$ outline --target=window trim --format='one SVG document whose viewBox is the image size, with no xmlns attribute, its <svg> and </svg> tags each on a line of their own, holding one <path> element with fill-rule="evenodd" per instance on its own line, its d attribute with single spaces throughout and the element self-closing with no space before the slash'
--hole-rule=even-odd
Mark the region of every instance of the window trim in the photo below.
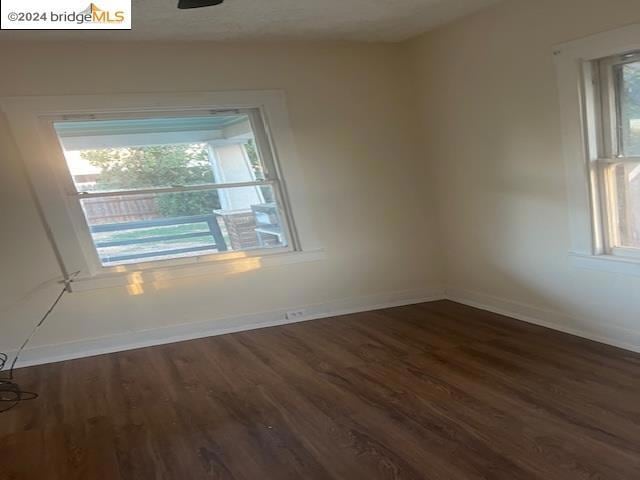
<svg viewBox="0 0 640 480">
<path fill-rule="evenodd" d="M 611 234 L 602 228 L 611 224 L 606 217 L 607 212 L 601 207 L 604 200 L 598 197 L 602 191 L 601 181 L 603 177 L 597 169 L 602 168 L 602 147 L 606 142 L 602 126 L 598 120 L 603 106 L 598 99 L 597 90 L 601 81 L 599 72 L 594 65 L 596 61 L 628 52 L 640 51 L 640 23 L 556 46 L 553 52 L 555 61 L 558 84 L 563 146 L 567 184 L 569 221 L 571 241 L 570 256 L 574 265 L 585 266 L 618 272 L 640 274 L 640 259 L 634 256 L 619 256 L 621 252 L 607 247 L 607 235 Z M 604 151 L 613 151 L 613 145 L 607 144 Z M 597 259 L 597 263 L 583 260 L 588 258 Z M 614 158 L 610 159 L 617 162 L 625 159 Z M 625 268 L 621 269 L 620 264 L 625 263 Z"/>
<path fill-rule="evenodd" d="M 230 263 L 246 262 L 246 258 L 287 257 L 303 252 L 317 252 L 323 250 L 314 231 L 305 193 L 305 184 L 292 136 L 283 92 L 271 90 L 243 91 L 143 94 L 97 95 L 39 97 L 7 97 L 0 99 L 0 104 L 9 121 L 10 127 L 26 167 L 30 182 L 45 221 L 51 229 L 52 238 L 59 252 L 63 268 L 70 272 L 80 271 L 77 282 L 108 277 L 130 278 L 134 274 L 172 270 L 177 267 L 201 271 L 207 270 L 192 268 L 196 264 L 224 264 L 227 271 Z M 273 154 L 271 164 L 281 185 L 280 192 L 276 189 L 286 224 L 290 247 L 223 253 L 107 267 L 94 263 L 97 256 L 90 234 L 73 184 L 70 191 L 68 182 L 72 182 L 58 138 L 52 124 L 55 119 L 100 116 L 117 116 L 227 109 L 232 110 L 255 109 L 260 112 L 264 129 L 259 128 L 253 133 L 262 137 L 255 145 L 269 145 L 270 152 L 259 152 L 266 155 Z M 283 263 L 291 263 L 290 257 Z"/>
</svg>

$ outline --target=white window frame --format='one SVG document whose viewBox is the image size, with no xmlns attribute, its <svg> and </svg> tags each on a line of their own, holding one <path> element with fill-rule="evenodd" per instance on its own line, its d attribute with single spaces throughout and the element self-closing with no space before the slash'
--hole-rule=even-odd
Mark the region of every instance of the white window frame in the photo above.
<svg viewBox="0 0 640 480">
<path fill-rule="evenodd" d="M 614 125 L 606 117 L 616 110 L 611 103 L 615 100 L 610 93 L 611 81 L 600 76 L 600 61 L 627 53 L 640 51 L 640 25 L 633 25 L 616 30 L 602 33 L 554 47 L 554 53 L 558 82 L 562 129 L 563 150 L 567 180 L 568 201 L 571 242 L 570 257 L 574 266 L 640 275 L 640 260 L 635 249 L 613 248 L 611 223 L 606 216 L 609 209 L 602 207 L 606 199 L 600 197 L 604 189 L 602 183 L 602 165 L 608 161 L 618 161 L 615 132 L 605 134 L 603 125 Z"/>
<path fill-rule="evenodd" d="M 240 91 L 184 93 L 32 97 L 7 97 L 0 100 L 23 159 L 46 226 L 50 229 L 52 241 L 58 252 L 62 268 L 68 272 L 80 272 L 73 287 L 80 290 L 131 284 L 220 271 L 234 273 L 265 266 L 323 259 L 322 248 L 315 234 L 305 193 L 305 184 L 292 136 L 283 91 Z M 267 156 L 264 163 L 277 171 L 278 188 L 276 192 L 287 232 L 288 248 L 282 248 L 229 252 L 105 267 L 101 265 L 79 202 L 80 195 L 76 192 L 53 123 L 62 119 L 146 116 L 225 110 L 249 110 L 262 118 L 251 121 L 256 128 L 254 135 L 263 137 L 256 143 L 271 146 L 260 154 Z"/>
</svg>

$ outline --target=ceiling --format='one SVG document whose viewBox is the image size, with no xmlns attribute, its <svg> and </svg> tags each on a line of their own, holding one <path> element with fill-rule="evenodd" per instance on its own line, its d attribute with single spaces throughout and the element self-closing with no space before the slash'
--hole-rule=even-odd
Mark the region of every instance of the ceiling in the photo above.
<svg viewBox="0 0 640 480">
<path fill-rule="evenodd" d="M 347 40 L 395 42 L 404 40 L 440 25 L 498 2 L 500 0 L 227 0 L 222 5 L 190 10 L 180 10 L 176 8 L 177 0 L 133 0 L 133 31 L 0 31 L 0 39 L 11 39 L 16 40 L 61 39 L 144 41 L 181 40 L 245 41 L 252 40 Z"/>
</svg>

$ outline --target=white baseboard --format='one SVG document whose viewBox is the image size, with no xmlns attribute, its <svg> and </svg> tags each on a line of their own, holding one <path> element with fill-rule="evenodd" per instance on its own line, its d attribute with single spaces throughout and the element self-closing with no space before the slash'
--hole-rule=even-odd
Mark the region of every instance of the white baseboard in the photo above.
<svg viewBox="0 0 640 480">
<path fill-rule="evenodd" d="M 460 289 L 448 288 L 444 292 L 447 299 L 463 304 L 510 317 L 529 323 L 541 326 L 598 342 L 640 353 L 640 331 L 631 330 L 618 326 L 583 318 L 577 319 L 562 313 L 549 310 L 492 296 L 487 294 Z"/>
<path fill-rule="evenodd" d="M 17 368 L 63 361 L 68 360 L 194 339 L 299 322 L 353 313 L 361 312 L 444 299 L 444 289 L 436 287 L 424 289 L 385 293 L 349 299 L 345 299 L 316 305 L 291 307 L 284 310 L 272 311 L 158 328 L 66 343 L 32 347 L 24 351 L 18 363 Z M 286 318 L 286 311 L 306 310 L 306 316 L 292 320 Z M 12 357 L 16 352 L 9 352 Z"/>
<path fill-rule="evenodd" d="M 342 315 L 446 299 L 527 322 L 628 350 L 640 353 L 640 332 L 589 320 L 578 320 L 567 315 L 477 292 L 459 289 L 429 288 L 379 294 L 330 302 L 308 306 L 297 306 L 286 309 L 158 328 L 66 343 L 33 347 L 26 350 L 18 363 L 17 368 L 50 363 L 195 339 Z M 286 311 L 306 310 L 306 316 L 292 320 L 286 318 Z"/>
</svg>

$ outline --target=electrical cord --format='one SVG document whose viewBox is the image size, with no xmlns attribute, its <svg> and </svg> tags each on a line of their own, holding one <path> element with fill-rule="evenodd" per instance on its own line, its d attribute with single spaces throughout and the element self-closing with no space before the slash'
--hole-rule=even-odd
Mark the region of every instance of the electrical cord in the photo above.
<svg viewBox="0 0 640 480">
<path fill-rule="evenodd" d="M 9 378 L 5 379 L 0 379 L 0 414 L 9 411 L 23 401 L 30 400 L 38 398 L 38 394 L 21 390 L 18 384 L 13 381 Z M 4 369 L 8 358 L 7 354 L 0 352 L 0 369 Z M 13 375 L 10 372 L 10 377 Z"/>
<path fill-rule="evenodd" d="M 28 336 L 18 350 L 12 361 L 6 378 L 0 378 L 0 413 L 6 412 L 17 406 L 21 402 L 38 398 L 38 394 L 34 392 L 23 391 L 18 384 L 14 381 L 14 369 L 21 354 L 41 326 L 42 326 L 61 300 L 65 293 L 70 292 L 70 284 L 79 272 L 75 272 L 64 281 L 64 287 L 50 307 L 39 321 L 33 328 Z M 0 351 L 0 372 L 3 372 L 8 360 L 8 354 Z"/>
</svg>

